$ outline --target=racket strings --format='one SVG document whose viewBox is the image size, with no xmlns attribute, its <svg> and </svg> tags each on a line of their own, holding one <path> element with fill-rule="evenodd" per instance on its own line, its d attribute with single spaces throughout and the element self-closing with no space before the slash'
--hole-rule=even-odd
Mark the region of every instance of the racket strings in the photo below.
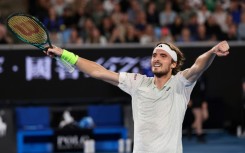
<svg viewBox="0 0 245 153">
<path fill-rule="evenodd" d="M 35 19 L 25 16 L 14 16 L 8 20 L 8 25 L 14 33 L 24 41 L 29 43 L 36 44 L 45 44 L 47 41 L 47 34 L 44 29 Z"/>
</svg>

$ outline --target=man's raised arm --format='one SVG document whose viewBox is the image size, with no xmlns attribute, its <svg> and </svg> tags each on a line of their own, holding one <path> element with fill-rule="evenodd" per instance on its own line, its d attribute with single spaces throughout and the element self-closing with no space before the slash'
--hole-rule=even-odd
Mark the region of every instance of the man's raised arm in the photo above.
<svg viewBox="0 0 245 153">
<path fill-rule="evenodd" d="M 183 76 L 188 80 L 192 82 L 196 81 L 209 66 L 210 66 L 214 59 L 216 55 L 219 56 L 227 56 L 229 53 L 229 46 L 227 42 L 228 41 L 222 41 L 216 45 L 211 49 L 198 57 L 193 65 L 188 69 L 183 72 Z"/>
</svg>

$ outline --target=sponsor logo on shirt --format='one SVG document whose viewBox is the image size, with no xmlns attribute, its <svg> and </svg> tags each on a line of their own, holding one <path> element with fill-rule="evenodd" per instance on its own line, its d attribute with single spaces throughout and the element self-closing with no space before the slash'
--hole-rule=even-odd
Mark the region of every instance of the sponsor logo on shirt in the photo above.
<svg viewBox="0 0 245 153">
<path fill-rule="evenodd" d="M 134 75 L 134 80 L 138 79 L 137 78 L 137 74 Z"/>
</svg>

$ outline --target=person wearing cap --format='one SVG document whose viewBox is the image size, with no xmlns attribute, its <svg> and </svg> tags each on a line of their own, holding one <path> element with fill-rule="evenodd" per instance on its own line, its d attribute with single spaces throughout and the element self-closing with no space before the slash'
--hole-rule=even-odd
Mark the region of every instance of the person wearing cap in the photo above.
<svg viewBox="0 0 245 153">
<path fill-rule="evenodd" d="M 181 71 L 184 59 L 183 53 L 173 44 L 163 42 L 156 45 L 153 51 L 151 61 L 151 66 L 154 77 L 149 77 L 136 73 L 132 73 L 122 72 L 118 73 L 110 71 L 95 62 L 85 59 L 59 47 L 49 48 L 46 53 L 51 57 L 55 55 L 60 57 L 70 63 L 76 65 L 79 70 L 88 75 L 94 78 L 102 80 L 118 87 L 127 93 L 132 96 L 132 104 L 134 124 L 134 142 L 133 153 L 182 153 L 182 124 L 192 90 L 197 80 L 202 74 L 211 64 L 216 56 L 225 56 L 229 54 L 229 46 L 227 41 L 222 41 L 213 47 L 208 51 L 199 56 L 191 67 Z"/>
</svg>

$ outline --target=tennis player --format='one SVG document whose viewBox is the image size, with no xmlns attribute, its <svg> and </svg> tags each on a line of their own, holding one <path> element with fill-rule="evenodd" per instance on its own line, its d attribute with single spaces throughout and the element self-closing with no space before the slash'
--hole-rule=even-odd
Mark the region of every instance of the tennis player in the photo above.
<svg viewBox="0 0 245 153">
<path fill-rule="evenodd" d="M 225 56 L 229 54 L 229 46 L 227 41 L 222 41 L 216 45 L 211 49 L 198 57 L 195 62 L 190 68 L 180 71 L 180 69 L 183 63 L 184 57 L 182 53 L 177 47 L 172 44 L 166 43 L 161 43 L 156 46 L 153 51 L 151 61 L 152 72 L 154 73 L 154 77 L 148 77 L 140 74 L 123 72 L 119 73 L 113 72 L 108 70 L 96 63 L 78 56 L 66 50 L 57 47 L 48 49 L 47 55 L 51 56 L 56 55 L 78 67 L 78 69 L 94 78 L 102 80 L 118 87 L 132 96 L 132 103 L 134 123 L 134 146 L 133 153 L 182 153 L 182 124 L 192 90 L 197 80 L 202 74 L 211 64 L 216 56 Z"/>
</svg>

